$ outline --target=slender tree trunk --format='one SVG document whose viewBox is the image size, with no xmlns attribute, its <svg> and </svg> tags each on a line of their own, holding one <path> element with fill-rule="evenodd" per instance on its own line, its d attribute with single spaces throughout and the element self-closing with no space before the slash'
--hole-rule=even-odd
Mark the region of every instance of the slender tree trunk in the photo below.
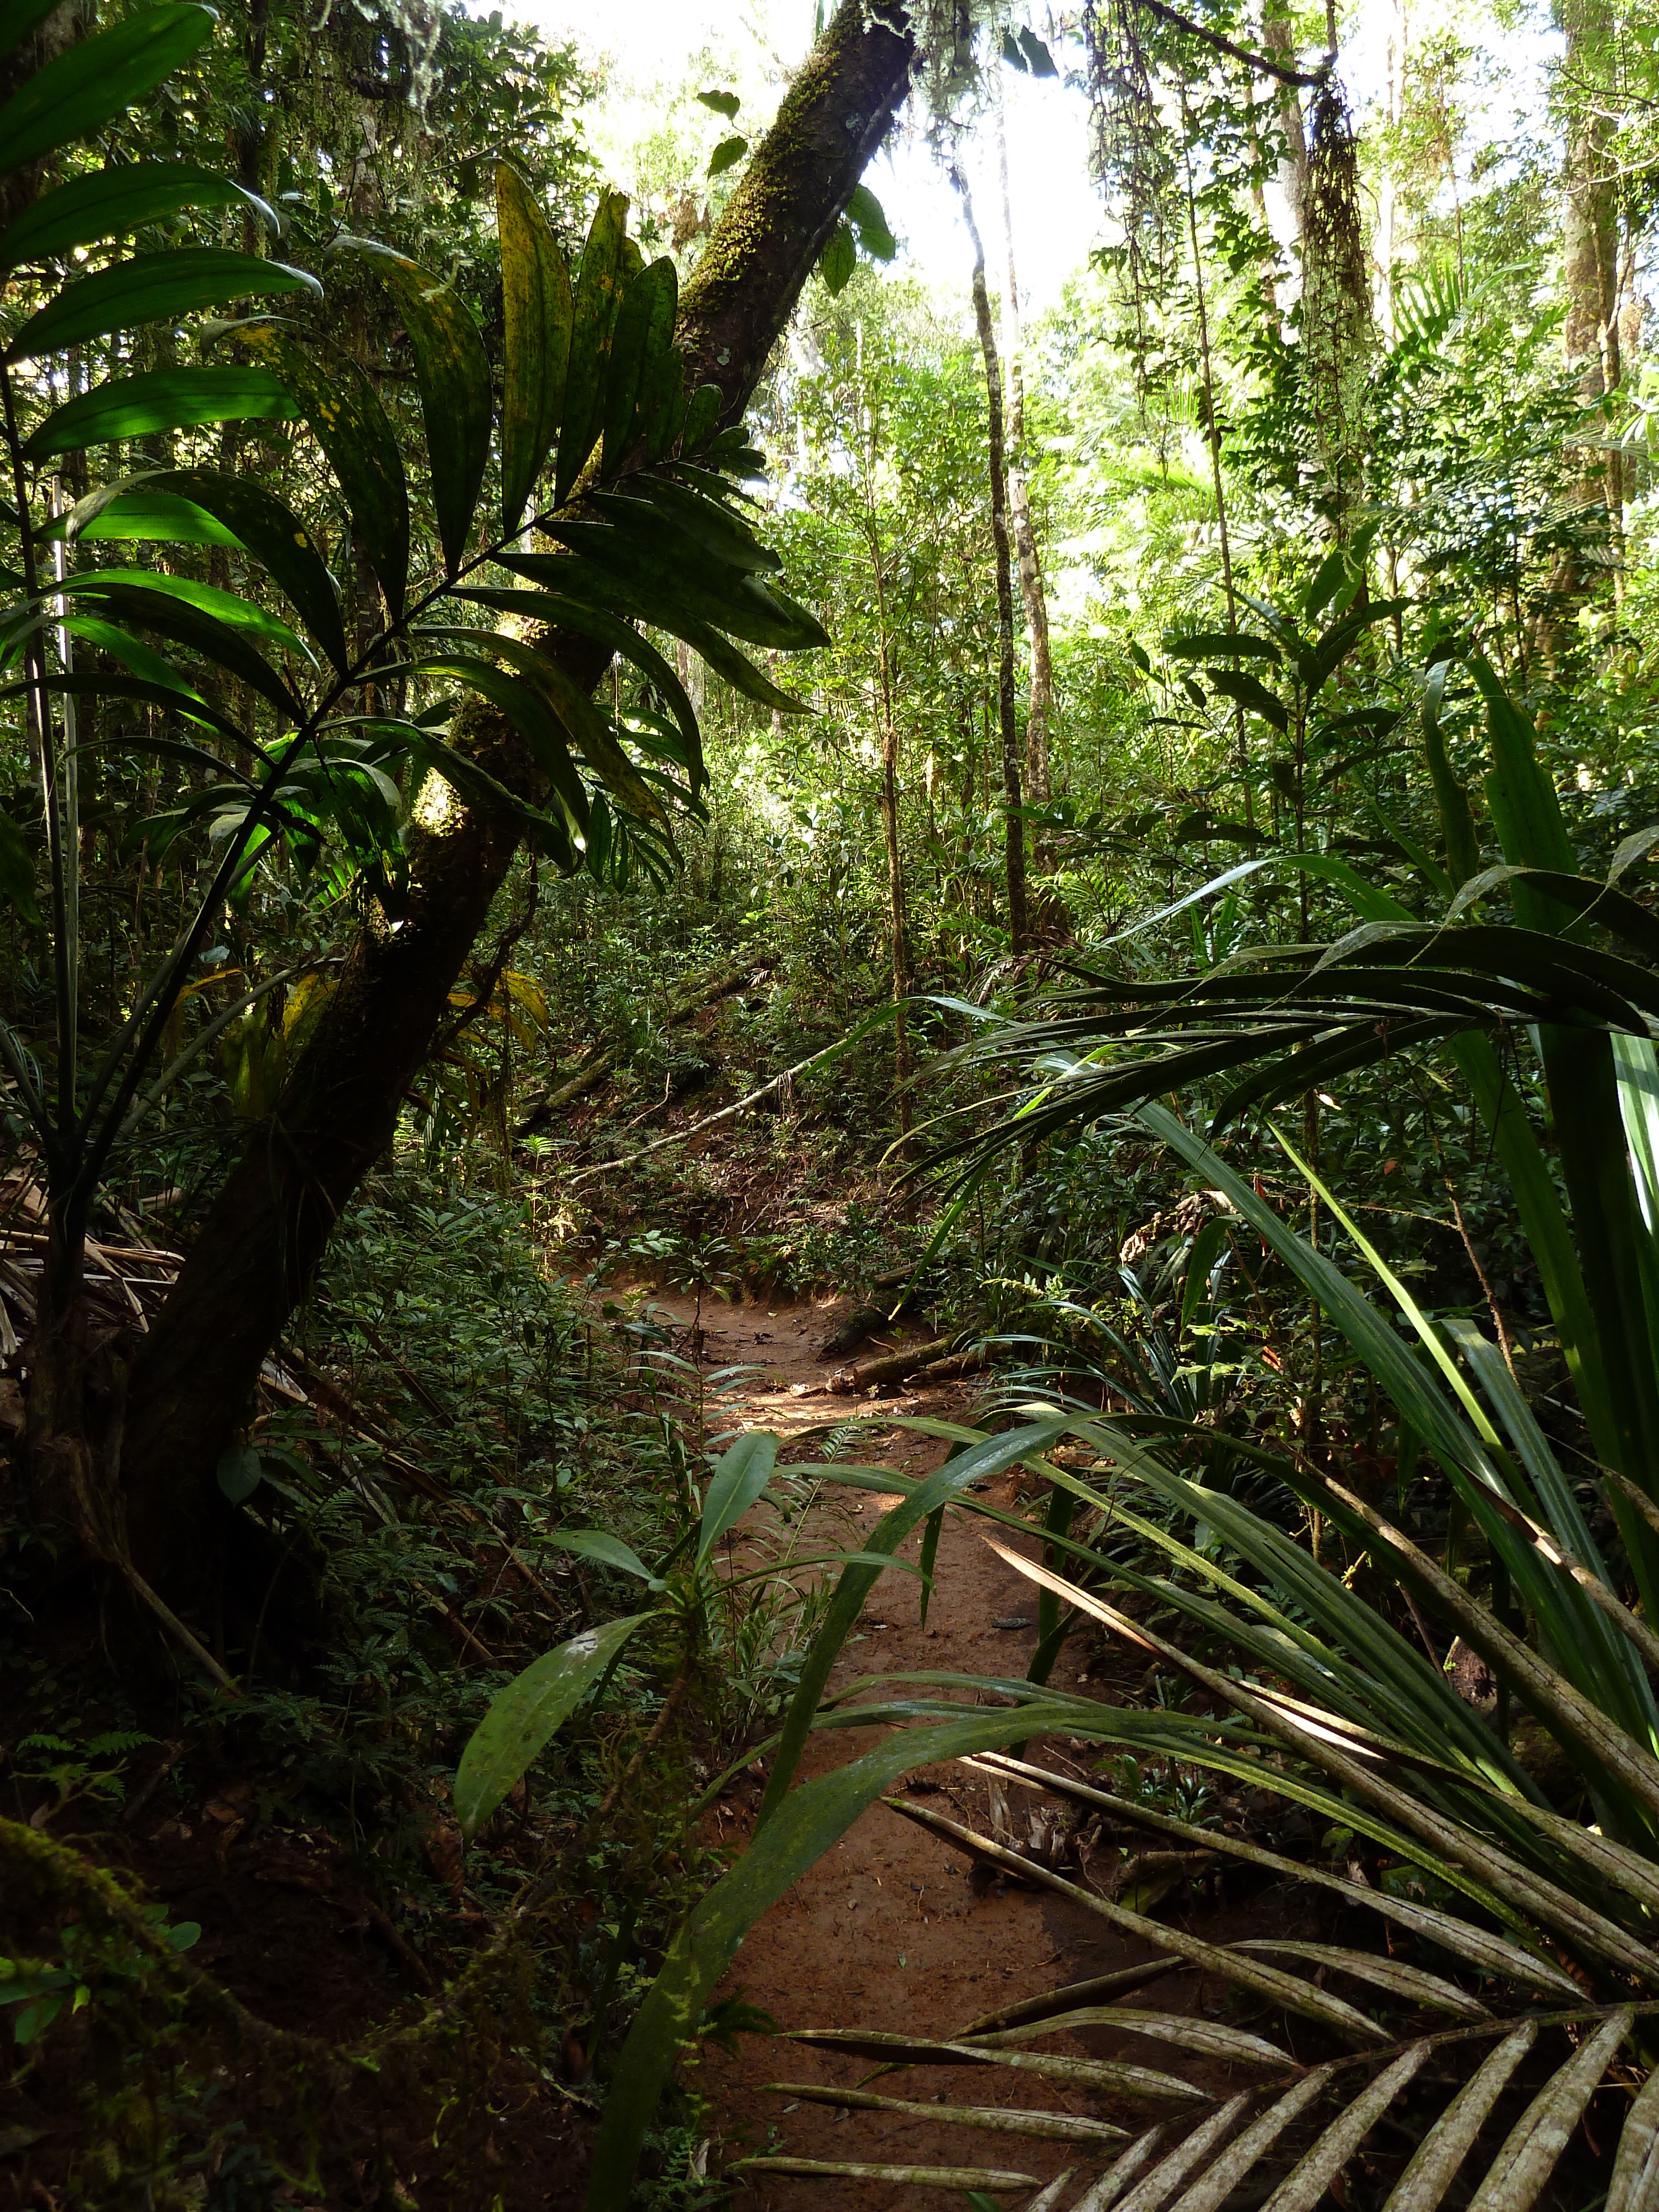
<svg viewBox="0 0 1659 2212">
<path fill-rule="evenodd" d="M 877 590 L 878 631 L 878 679 L 881 716 L 882 771 L 882 811 L 888 872 L 890 945 L 894 1002 L 894 1067 L 901 1137 L 908 1139 L 911 1127 L 911 1103 L 908 1087 L 911 1069 L 906 1006 L 911 987 L 906 894 L 899 831 L 897 775 L 899 740 L 894 712 L 894 691 L 886 600 L 886 577 L 878 526 L 872 489 L 867 517 L 872 568 Z M 873 434 L 869 458 L 873 478 Z"/>
<path fill-rule="evenodd" d="M 999 714 L 1006 832 L 1006 868 L 1011 946 L 1017 954 L 1027 949 L 1029 936 L 1021 771 L 1015 708 L 1012 596 L 1006 489 L 1001 376 L 987 283 L 985 258 L 966 180 L 959 168 L 952 168 L 952 181 L 959 196 L 974 252 L 972 285 L 975 316 L 987 377 L 989 486 L 999 621 Z"/>
<path fill-rule="evenodd" d="M 1016 270 L 1006 130 L 1002 102 L 999 95 L 995 123 L 1006 253 L 1005 332 L 1008 358 L 1010 403 L 1007 476 L 1009 514 L 1030 650 L 1030 670 L 1024 760 L 1026 792 L 1034 805 L 1046 805 L 1051 796 L 1050 748 L 1053 688 L 1050 636 L 1045 592 L 1030 512 L 1024 458 L 1025 424 L 1022 331 Z"/>
<path fill-rule="evenodd" d="M 200 1575 L 200 1531 L 214 1504 L 214 1461 L 250 1411 L 261 1367 L 307 1287 L 342 1212 L 393 1134 L 404 1096 L 424 1061 L 449 996 L 516 851 L 516 836 L 499 817 L 452 800 L 421 830 L 411 854 L 409 892 L 397 915 L 371 912 L 311 1042 L 290 1075 L 271 1122 L 260 1130 L 216 1202 L 140 1354 L 131 1382 L 125 1463 L 132 1552 L 150 1578 L 189 1585 Z M 915 50 L 907 19 L 894 0 L 879 8 L 845 0 L 781 106 L 775 123 L 743 178 L 684 295 L 679 334 L 690 380 L 719 386 L 727 421 L 738 417 L 825 242 L 907 92 Z M 538 798 L 541 780 L 503 719 L 479 705 L 465 709 L 456 738 L 516 794 Z M 605 674 L 605 655 L 563 634 L 546 641 L 573 675 L 591 686 Z"/>
<path fill-rule="evenodd" d="M 1558 13 L 1565 37 L 1563 81 L 1570 87 L 1563 185 L 1564 349 L 1567 365 L 1578 372 L 1580 392 L 1588 410 L 1618 386 L 1622 373 L 1619 306 L 1618 208 L 1607 145 L 1612 126 L 1607 116 L 1612 53 L 1612 25 L 1607 0 L 1564 0 Z M 1571 450 L 1571 496 L 1583 510 L 1605 507 L 1609 537 L 1617 541 L 1622 523 L 1623 490 L 1620 456 L 1587 445 Z M 1547 623 L 1546 646 L 1558 647 L 1574 603 L 1585 596 L 1591 580 L 1575 548 L 1559 556 L 1551 581 L 1552 615 Z"/>
</svg>

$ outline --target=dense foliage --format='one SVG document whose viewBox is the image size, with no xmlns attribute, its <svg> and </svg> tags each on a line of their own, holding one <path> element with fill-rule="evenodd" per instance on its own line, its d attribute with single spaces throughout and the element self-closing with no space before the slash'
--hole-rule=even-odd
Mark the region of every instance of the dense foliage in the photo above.
<svg viewBox="0 0 1659 2212">
<path fill-rule="evenodd" d="M 1220 1942 L 1042 1866 L 1037 1877 L 1249 2008 L 1252 2025 L 1134 2012 L 1181 2058 L 1267 2069 L 1241 2100 L 1141 2069 L 1074 2077 L 1194 2119 L 1172 2150 L 1141 2113 L 1095 2204 L 1257 2201 L 1502 2208 L 1653 2201 L 1659 1879 L 1659 930 L 1651 900 L 1658 586 L 1645 322 L 1656 19 L 1573 0 L 1538 77 L 1515 9 L 1355 10 L 1092 0 L 1075 20 L 848 0 L 763 130 L 752 84 L 667 87 L 626 177 L 590 152 L 611 87 L 569 45 L 454 9 L 25 5 L 0 10 L 3 614 L 0 614 L 0 1410 L 5 2001 L 16 2047 L 0 2175 L 19 2204 L 424 2203 L 490 2204 L 719 2202 L 696 2054 L 774 2023 L 720 1986 L 744 1931 L 909 1768 L 954 1759 L 1342 1904 L 1364 1947 Z M 991 1367 L 917 1479 L 878 1468 L 834 1413 L 784 1452 L 704 1351 L 708 1310 L 835 1291 L 929 1316 L 928 1358 Z M 802 1765 L 862 1607 L 892 1559 L 932 1575 L 945 1513 L 976 1515 L 1038 1595 L 1025 1679 L 865 1681 L 878 1747 L 826 1771 Z M 151 1899 L 197 1893 L 250 1823 L 280 1881 L 361 1913 L 383 1969 L 245 2004 L 231 1936 Z M 1041 315 L 1021 312 L 1005 108 L 1014 85 L 1091 105 L 1104 242 Z M 863 177 L 906 96 L 963 214 L 959 271 L 896 264 L 906 221 Z M 1103 1627 L 1153 1662 L 1139 1699 L 1050 1687 L 1060 1652 Z M 974 2063 L 1097 2017 L 1066 1990 L 951 2047 Z M 896 2067 L 944 2048 L 846 2018 L 820 2041 Z M 847 1548 L 805 1543 L 837 1488 L 887 1501 Z M 753 1769 L 743 1854 L 715 1850 L 709 1808 Z M 1032 1857 L 908 1804 L 985 1868 Z M 1412 2147 L 1349 2166 L 1395 2105 Z"/>
</svg>

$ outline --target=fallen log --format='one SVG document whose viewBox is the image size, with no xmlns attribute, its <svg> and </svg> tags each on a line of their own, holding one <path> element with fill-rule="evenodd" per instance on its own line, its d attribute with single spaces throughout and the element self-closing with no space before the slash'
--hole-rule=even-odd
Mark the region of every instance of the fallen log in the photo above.
<svg viewBox="0 0 1659 2212">
<path fill-rule="evenodd" d="M 942 1337 L 927 1343 L 914 1345 L 853 1369 L 844 1370 L 830 1377 L 826 1389 L 839 1395 L 863 1395 L 871 1390 L 899 1382 L 925 1370 L 928 1383 L 951 1379 L 987 1364 L 988 1351 L 983 1345 L 958 1350 L 957 1338 Z"/>
</svg>

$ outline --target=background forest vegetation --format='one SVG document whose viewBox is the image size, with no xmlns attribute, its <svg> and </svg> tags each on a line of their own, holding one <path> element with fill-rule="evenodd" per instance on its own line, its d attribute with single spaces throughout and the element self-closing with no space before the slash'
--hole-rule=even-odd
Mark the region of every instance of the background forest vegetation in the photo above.
<svg viewBox="0 0 1659 2212">
<path fill-rule="evenodd" d="M 715 39 L 672 82 L 581 35 L 434 4 L 0 0 L 0 2203 L 21 2207 L 494 2207 L 940 2202 L 1079 2208 L 1646 2212 L 1659 2196 L 1659 534 L 1651 319 L 1659 16 L 1644 1 L 1089 2 L 1081 10 L 856 0 Z M 776 2017 L 726 1979 L 739 1943 L 880 1799 L 972 1863 L 1104 1921 L 1129 1964 L 976 2020 Z M 1064 2111 L 936 2098 L 995 2151 L 985 2166 L 793 2155 L 781 2116 L 815 2099 L 929 2141 L 923 2091 L 830 2073 L 733 2124 L 704 2062 L 787 2028 L 788 2065 L 999 2069 Z M 1031 1589 L 1018 1672 L 866 1674 L 872 1593 L 927 1614 L 968 1523 Z M 1089 130 L 1051 228 L 1098 241 L 1058 283 L 1027 176 L 1042 100 Z M 714 1352 L 716 1322 L 819 1315 L 826 1358 L 805 1382 Z M 921 1769 L 989 1787 L 983 1829 L 936 1805 Z M 1068 2144 L 1064 2174 L 1008 2170 L 1006 2136 Z"/>
</svg>

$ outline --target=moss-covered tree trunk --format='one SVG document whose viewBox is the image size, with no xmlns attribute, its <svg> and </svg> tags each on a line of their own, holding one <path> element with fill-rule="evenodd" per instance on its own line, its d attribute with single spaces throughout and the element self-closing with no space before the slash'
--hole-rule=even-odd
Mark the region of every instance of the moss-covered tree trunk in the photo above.
<svg viewBox="0 0 1659 2212">
<path fill-rule="evenodd" d="M 204 1554 L 199 1532 L 215 1508 L 214 1462 L 251 1412 L 257 1381 L 353 1194 L 392 1139 L 404 1098 L 424 1062 L 455 982 L 504 881 L 518 841 L 499 817 L 453 801 L 442 820 L 423 824 L 410 858 L 409 896 L 398 913 L 370 912 L 317 1030 L 289 1079 L 272 1120 L 259 1129 L 211 1211 L 136 1364 L 130 1394 L 124 1468 L 132 1555 L 151 1579 L 187 1596 Z M 792 87 L 685 290 L 679 330 L 691 380 L 719 386 L 728 419 L 740 414 L 817 258 L 907 93 L 914 49 L 906 16 L 897 6 L 846 0 Z M 541 797 L 534 767 L 501 717 L 475 706 L 457 734 L 491 774 L 525 798 Z M 590 686 L 604 673 L 605 657 L 585 641 L 564 635 L 553 641 L 563 665 Z"/>
</svg>

